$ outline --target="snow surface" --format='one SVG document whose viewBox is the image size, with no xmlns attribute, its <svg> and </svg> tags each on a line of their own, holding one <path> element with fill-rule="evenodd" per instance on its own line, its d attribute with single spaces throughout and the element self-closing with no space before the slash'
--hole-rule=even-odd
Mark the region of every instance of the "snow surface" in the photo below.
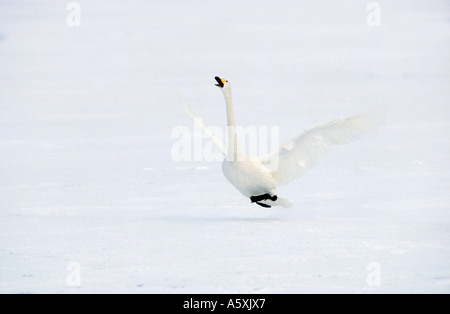
<svg viewBox="0 0 450 314">
<path fill-rule="evenodd" d="M 380 1 L 381 26 L 367 26 L 367 1 L 79 1 L 81 26 L 68 26 L 68 1 L 22 1 L 0 1 L 0 293 L 431 293 L 450 293 L 450 118 L 449 1 Z M 184 114 L 176 89 L 209 125 L 225 126 L 225 109 L 222 93 L 213 85 L 216 74 L 231 82 L 238 125 L 279 126 L 282 143 L 311 126 L 354 114 L 379 104 L 389 108 L 389 116 L 383 129 L 359 142 L 332 150 L 322 163 L 297 181 L 280 188 L 281 195 L 295 203 L 294 207 L 265 209 L 251 204 L 223 178 L 220 162 L 174 161 L 171 154 L 173 128 L 182 125 L 193 128 L 191 120 Z"/>
</svg>

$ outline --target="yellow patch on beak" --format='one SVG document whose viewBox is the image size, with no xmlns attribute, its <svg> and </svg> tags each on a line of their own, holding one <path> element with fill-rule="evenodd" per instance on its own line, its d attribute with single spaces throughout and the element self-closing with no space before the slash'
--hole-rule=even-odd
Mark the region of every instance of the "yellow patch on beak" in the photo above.
<svg viewBox="0 0 450 314">
<path fill-rule="evenodd" d="M 226 82 L 228 81 L 224 79 L 220 79 L 217 75 L 215 78 L 215 80 L 216 80 L 218 84 L 214 84 L 217 86 L 221 88 L 223 88 L 225 83 Z"/>
</svg>

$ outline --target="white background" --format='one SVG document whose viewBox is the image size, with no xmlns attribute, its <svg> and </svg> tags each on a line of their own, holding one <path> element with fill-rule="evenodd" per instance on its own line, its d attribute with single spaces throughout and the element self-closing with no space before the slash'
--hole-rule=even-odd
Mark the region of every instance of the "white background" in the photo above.
<svg viewBox="0 0 450 314">
<path fill-rule="evenodd" d="M 315 293 L 450 293 L 450 138 L 450 85 L 449 36 L 450 6 L 448 1 L 380 1 L 381 26 L 367 26 L 367 1 L 79 1 L 81 26 L 67 25 L 67 1 L 0 1 L 0 293 Z M 296 204 L 291 208 L 266 209 L 252 204 L 228 183 L 221 173 L 221 162 L 175 162 L 171 157 L 172 129 L 181 125 L 193 128 L 192 121 L 185 115 L 175 90 L 179 90 L 208 125 L 225 126 L 225 107 L 222 94 L 214 85 L 216 75 L 228 79 L 232 86 L 237 124 L 279 127 L 281 144 L 306 128 L 381 105 L 390 110 L 384 128 L 356 143 L 334 149 L 321 164 L 297 181 L 280 188 L 281 195 Z"/>
</svg>

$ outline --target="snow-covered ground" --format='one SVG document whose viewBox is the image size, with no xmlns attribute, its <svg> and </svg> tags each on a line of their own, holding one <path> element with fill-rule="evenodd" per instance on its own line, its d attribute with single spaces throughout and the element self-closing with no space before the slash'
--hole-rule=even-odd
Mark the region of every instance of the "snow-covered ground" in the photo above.
<svg viewBox="0 0 450 314">
<path fill-rule="evenodd" d="M 450 58 L 450 5 L 447 0 L 379 1 L 380 26 L 372 26 L 376 9 L 367 10 L 368 1 L 78 1 L 81 26 L 76 26 L 77 5 L 67 7 L 70 1 L 22 1 L 0 1 L 0 293 L 207 293 L 299 293 L 308 292 L 353 293 L 450 293 L 450 284 Z M 319 165 L 297 181 L 280 188 L 281 195 L 295 203 L 294 207 L 265 209 L 251 204 L 223 178 L 220 162 L 173 161 L 171 131 L 178 126 L 194 127 L 177 98 L 177 89 L 209 125 L 225 126 L 225 109 L 222 94 L 214 85 L 216 75 L 227 78 L 232 85 L 237 124 L 279 127 L 281 144 L 310 126 L 351 115 L 377 105 L 387 106 L 389 114 L 383 129 L 359 142 L 334 149 Z"/>
</svg>

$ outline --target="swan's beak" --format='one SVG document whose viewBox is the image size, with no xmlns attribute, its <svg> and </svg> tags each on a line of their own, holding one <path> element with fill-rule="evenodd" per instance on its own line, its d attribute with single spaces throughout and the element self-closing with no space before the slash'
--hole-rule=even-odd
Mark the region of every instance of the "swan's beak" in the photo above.
<svg viewBox="0 0 450 314">
<path fill-rule="evenodd" d="M 216 75 L 215 79 L 218 83 L 219 84 L 214 84 L 217 86 L 221 88 L 225 87 L 224 86 L 224 84 L 226 81 L 225 79 L 221 79 L 217 76 Z"/>
</svg>

